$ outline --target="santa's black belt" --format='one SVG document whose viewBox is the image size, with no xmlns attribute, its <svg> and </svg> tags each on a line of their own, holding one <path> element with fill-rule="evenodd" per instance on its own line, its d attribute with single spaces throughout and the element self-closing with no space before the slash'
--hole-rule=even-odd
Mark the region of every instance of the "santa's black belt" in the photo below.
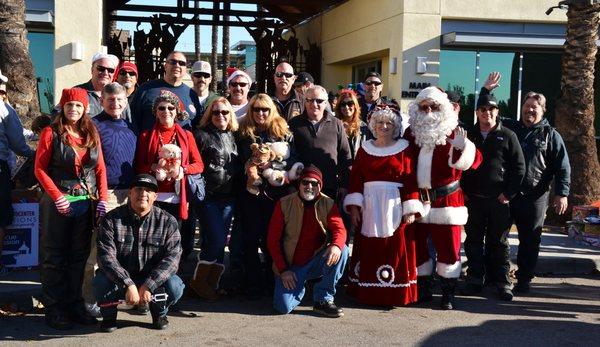
<svg viewBox="0 0 600 347">
<path fill-rule="evenodd" d="M 460 183 L 458 180 L 452 182 L 448 184 L 437 188 L 427 189 L 419 189 L 420 198 L 422 202 L 431 202 L 443 197 L 451 194 L 457 191 L 460 187 Z"/>
</svg>

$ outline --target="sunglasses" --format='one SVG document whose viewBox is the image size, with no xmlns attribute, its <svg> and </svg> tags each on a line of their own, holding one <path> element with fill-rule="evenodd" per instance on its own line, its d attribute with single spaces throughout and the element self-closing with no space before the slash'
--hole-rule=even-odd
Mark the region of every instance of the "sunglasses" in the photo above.
<svg viewBox="0 0 600 347">
<path fill-rule="evenodd" d="M 253 110 L 253 112 L 259 113 L 260 112 L 266 113 L 270 112 L 270 108 L 262 107 L 254 107 Z"/>
<path fill-rule="evenodd" d="M 339 103 L 340 107 L 341 108 L 346 107 L 350 107 L 350 108 L 354 107 L 354 103 L 351 101 L 347 102 L 341 102 Z"/>
<path fill-rule="evenodd" d="M 382 85 L 382 82 L 378 81 L 369 81 L 365 82 L 366 87 L 367 86 L 369 86 L 373 85 L 378 86 Z"/>
<path fill-rule="evenodd" d="M 231 87 L 237 88 L 238 86 L 243 88 L 247 86 L 249 84 L 245 82 L 232 82 L 228 85 Z"/>
<path fill-rule="evenodd" d="M 156 108 L 158 109 L 156 110 L 163 111 L 167 111 L 165 110 L 174 111 L 176 109 L 175 106 L 160 106 Z"/>
<path fill-rule="evenodd" d="M 302 179 L 301 184 L 307 186 L 318 187 L 319 184 L 318 181 L 304 180 L 303 181 Z"/>
<path fill-rule="evenodd" d="M 426 112 L 430 109 L 432 112 L 436 112 L 440 110 L 440 105 L 438 104 L 422 104 L 424 105 L 419 105 L 419 110 Z"/>
<path fill-rule="evenodd" d="M 293 73 L 281 72 L 277 72 L 276 71 L 275 76 L 279 78 L 285 77 L 288 78 L 288 79 L 293 77 L 294 75 Z"/>
<path fill-rule="evenodd" d="M 196 72 L 191 75 L 194 77 L 199 78 L 203 78 L 207 79 L 211 77 L 211 74 L 202 72 Z"/>
<path fill-rule="evenodd" d="M 231 112 L 228 110 L 212 110 L 211 113 L 212 116 L 218 116 L 220 115 L 225 116 L 229 114 Z"/>
<path fill-rule="evenodd" d="M 0 95 L 7 95 L 7 92 L 3 90 L 0 90 Z"/>
<path fill-rule="evenodd" d="M 484 107 L 479 107 L 477 110 L 481 112 L 494 111 L 492 110 L 497 109 L 497 107 L 491 106 L 482 106 Z"/>
<path fill-rule="evenodd" d="M 306 102 L 310 104 L 311 103 L 316 102 L 317 104 L 321 104 L 326 100 L 324 99 L 310 98 L 306 98 Z"/>
<path fill-rule="evenodd" d="M 119 73 L 120 76 L 127 76 L 127 75 L 132 77 L 136 76 L 136 73 L 133 71 L 131 71 L 121 70 Z"/>
<path fill-rule="evenodd" d="M 187 65 L 187 63 L 188 62 L 179 60 L 173 59 L 169 59 L 168 62 L 171 65 L 176 66 L 174 65 L 179 65 L 179 66 L 183 67 Z"/>
<path fill-rule="evenodd" d="M 96 68 L 97 71 L 101 73 L 107 71 L 112 74 L 113 72 L 114 74 L 115 70 L 114 68 L 110 68 L 99 65 L 97 65 Z"/>
</svg>

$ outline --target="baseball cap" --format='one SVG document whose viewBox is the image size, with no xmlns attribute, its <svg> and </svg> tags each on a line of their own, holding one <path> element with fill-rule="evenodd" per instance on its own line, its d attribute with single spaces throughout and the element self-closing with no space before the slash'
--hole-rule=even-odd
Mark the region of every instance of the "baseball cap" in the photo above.
<svg viewBox="0 0 600 347">
<path fill-rule="evenodd" d="M 496 98 L 492 95 L 480 95 L 476 106 L 478 108 L 486 106 L 492 106 L 496 108 L 498 108 L 498 106 Z"/>
<path fill-rule="evenodd" d="M 92 64 L 93 64 L 97 61 L 103 59 L 108 59 L 110 62 L 112 66 L 109 67 L 114 68 L 116 68 L 119 64 L 119 58 L 112 54 L 107 54 L 99 52 L 95 54 L 94 54 L 92 58 Z"/>
<path fill-rule="evenodd" d="M 211 67 L 209 63 L 205 61 L 197 61 L 193 64 L 191 73 L 200 72 L 210 74 L 211 74 Z"/>
<path fill-rule="evenodd" d="M 447 96 L 449 101 L 452 103 L 460 103 L 460 100 L 462 96 L 459 92 L 450 90 L 452 91 L 446 91 Z"/>
<path fill-rule="evenodd" d="M 135 177 L 130 186 L 130 188 L 137 187 L 147 187 L 151 189 L 156 192 L 158 190 L 158 186 L 157 181 L 155 177 L 148 174 L 140 174 Z"/>
<path fill-rule="evenodd" d="M 294 86 L 298 86 L 308 82 L 314 83 L 314 78 L 307 72 L 302 72 L 298 73 L 297 77 L 294 83 Z"/>
</svg>

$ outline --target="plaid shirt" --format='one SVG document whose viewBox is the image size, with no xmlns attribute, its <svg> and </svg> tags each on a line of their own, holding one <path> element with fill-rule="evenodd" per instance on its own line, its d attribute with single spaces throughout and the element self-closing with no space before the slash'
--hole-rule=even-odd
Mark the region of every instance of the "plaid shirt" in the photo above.
<svg viewBox="0 0 600 347">
<path fill-rule="evenodd" d="M 166 280 L 177 272 L 179 261 L 182 253 L 180 232 L 175 218 L 160 208 L 153 206 L 151 210 L 146 216 L 140 218 L 133 212 L 128 203 L 115 209 L 108 213 L 102 221 L 97 239 L 97 260 L 100 270 L 110 279 L 117 284 L 128 286 L 135 284 L 131 276 L 145 278 L 143 283 L 152 291 L 161 286 Z M 137 247 L 134 247 L 135 233 L 138 232 Z M 137 265 L 132 269 L 130 264 L 136 264 L 137 260 Z"/>
</svg>

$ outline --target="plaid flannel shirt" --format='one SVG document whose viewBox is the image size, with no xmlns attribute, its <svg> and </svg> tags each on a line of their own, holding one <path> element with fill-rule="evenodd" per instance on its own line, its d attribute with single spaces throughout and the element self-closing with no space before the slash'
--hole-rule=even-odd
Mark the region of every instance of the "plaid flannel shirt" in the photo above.
<svg viewBox="0 0 600 347">
<path fill-rule="evenodd" d="M 127 286 L 135 284 L 130 274 L 131 269 L 127 269 L 128 265 L 137 260 L 139 264 L 139 274 L 145 279 L 143 283 L 152 291 L 161 286 L 166 280 L 177 272 L 178 266 L 182 251 L 181 246 L 181 238 L 176 218 L 154 205 L 150 212 L 142 218 L 137 217 L 128 203 L 109 212 L 102 221 L 97 239 L 97 261 L 101 271 L 116 284 Z M 139 234 L 137 248 L 137 254 L 133 254 L 134 230 L 139 225 Z"/>
</svg>

